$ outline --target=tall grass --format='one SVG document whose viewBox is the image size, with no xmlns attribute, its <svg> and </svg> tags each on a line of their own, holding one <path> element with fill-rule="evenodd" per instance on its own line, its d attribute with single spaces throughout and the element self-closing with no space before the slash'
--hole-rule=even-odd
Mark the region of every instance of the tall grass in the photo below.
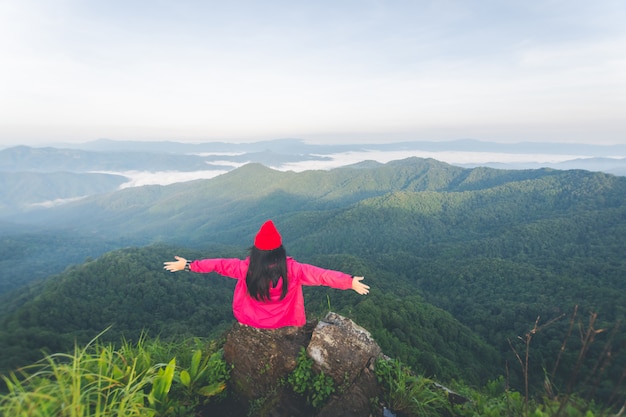
<svg viewBox="0 0 626 417">
<path fill-rule="evenodd" d="M 452 415 L 452 405 L 449 401 L 445 391 L 437 388 L 434 381 L 421 375 L 415 375 L 409 367 L 397 360 L 379 359 L 376 363 L 376 377 L 383 390 L 383 402 L 393 411 L 411 417 L 438 417 Z"/>
<path fill-rule="evenodd" d="M 594 395 L 603 377 L 608 371 L 612 362 L 617 360 L 619 323 L 611 331 L 597 328 L 597 313 L 591 313 L 587 324 L 577 320 L 578 307 L 575 307 L 551 373 L 544 370 L 543 391 L 537 390 L 538 394 L 531 396 L 530 376 L 531 368 L 531 343 L 535 335 L 564 317 L 564 314 L 541 325 L 539 316 L 532 328 L 521 337 L 522 349 L 518 349 L 508 340 L 523 374 L 523 388 L 521 393 L 510 388 L 508 378 L 501 377 L 488 383 L 481 391 L 471 388 L 461 382 L 452 382 L 455 392 L 470 401 L 459 405 L 452 402 L 448 392 L 436 388 L 436 384 L 428 378 L 413 373 L 409 367 L 396 360 L 379 360 L 376 364 L 376 375 L 383 391 L 383 404 L 400 415 L 411 417 L 445 416 L 464 417 L 626 417 L 626 399 L 624 388 L 626 380 L 626 368 L 620 371 L 621 378 L 611 390 L 606 403 L 595 403 Z M 554 382 L 559 367 L 570 366 L 565 379 L 561 381 L 562 389 Z M 600 349 L 592 350 L 593 343 L 599 343 L 597 336 L 605 332 L 607 336 Z M 570 344 L 576 348 L 569 353 L 574 360 L 563 362 L 564 353 Z"/>
<path fill-rule="evenodd" d="M 176 358 L 172 356 L 176 347 L 155 340 L 148 343 L 144 336 L 135 344 L 124 342 L 118 350 L 112 346 L 98 343 L 96 338 L 84 347 L 75 347 L 73 353 L 61 353 L 49 355 L 39 362 L 2 377 L 7 387 L 7 394 L 0 394 L 0 416 L 39 417 L 57 416 L 61 417 L 162 416 L 182 414 L 191 410 L 202 402 L 202 398 L 207 398 L 219 394 L 225 387 L 228 371 L 221 357 L 221 352 L 206 353 L 196 348 L 190 368 L 176 367 Z M 174 389 L 185 390 L 185 395 L 178 395 L 174 398 L 168 394 Z M 194 377 L 194 387 L 188 377 L 191 372 Z M 210 372 L 209 367 L 217 367 L 219 371 Z M 166 355 L 172 358 L 166 363 L 163 359 Z"/>
<path fill-rule="evenodd" d="M 602 379 L 618 356 L 619 350 L 614 350 L 619 329 L 619 321 L 614 327 L 612 332 L 605 328 L 597 329 L 598 314 L 591 312 L 587 324 L 581 321 L 577 322 L 578 306 L 575 306 L 569 321 L 567 333 L 563 341 L 550 374 L 544 369 L 543 386 L 544 390 L 541 416 L 568 417 L 576 415 L 574 411 L 581 413 L 588 417 L 595 414 L 622 416 L 626 405 L 623 382 L 626 375 L 626 367 L 622 372 L 622 378 L 614 385 L 608 398 L 601 406 L 594 401 L 594 396 Z M 524 350 L 522 354 L 509 343 L 520 365 L 524 379 L 525 402 L 524 407 L 524 417 L 528 417 L 531 413 L 529 406 L 529 359 L 532 336 L 564 317 L 562 315 L 540 326 L 538 317 L 533 328 L 522 337 L 518 338 L 524 342 Z M 578 342 L 573 345 L 578 347 L 578 353 L 573 355 L 574 361 L 569 364 L 570 368 L 566 375 L 565 381 L 561 381 L 562 387 L 555 383 L 559 367 L 563 365 L 562 361 L 564 353 L 570 342 Z M 598 343 L 597 336 L 604 333 L 608 335 L 600 349 L 592 353 L 592 346 Z M 612 410 L 621 408 L 623 410 L 611 415 Z M 576 337 L 572 340 L 574 331 L 577 327 Z"/>
</svg>

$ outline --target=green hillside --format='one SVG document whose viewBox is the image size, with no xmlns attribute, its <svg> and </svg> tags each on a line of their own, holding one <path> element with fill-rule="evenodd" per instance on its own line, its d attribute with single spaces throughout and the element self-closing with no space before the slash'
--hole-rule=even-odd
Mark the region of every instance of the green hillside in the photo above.
<svg viewBox="0 0 626 417">
<path fill-rule="evenodd" d="M 2 300 L 1 349 L 5 353 L 2 358 L 2 369 L 25 364 L 39 356 L 41 348 L 51 352 L 64 351 L 73 346 L 75 340 L 85 343 L 109 326 L 113 326 L 106 334 L 107 340 L 120 341 L 123 336 L 135 341 L 144 329 L 152 336 L 162 334 L 167 337 L 198 335 L 208 335 L 218 326 L 231 320 L 228 299 L 233 287 L 229 282 L 218 283 L 210 279 L 198 279 L 188 274 L 173 275 L 165 273 L 162 268 L 163 259 L 171 254 L 171 250 L 159 249 L 124 249 L 109 253 L 97 259 L 70 268 L 62 274 L 51 277 L 46 281 L 20 289 Z"/>
<path fill-rule="evenodd" d="M 528 211 L 517 205 L 517 199 L 524 200 L 535 197 L 529 202 L 541 211 L 531 215 L 546 213 L 564 203 L 556 193 L 567 194 L 573 192 L 568 198 L 576 198 L 576 191 L 557 187 L 573 187 L 585 178 L 606 183 L 606 189 L 597 189 L 599 193 L 607 192 L 619 193 L 619 187 L 624 188 L 624 179 L 603 174 L 593 174 L 582 171 L 565 171 L 543 170 L 510 171 L 481 168 L 465 169 L 428 159 L 410 158 L 385 164 L 363 164 L 326 171 L 307 171 L 300 173 L 275 171 L 258 164 L 250 164 L 210 180 L 203 180 L 165 186 L 150 186 L 123 190 L 115 193 L 93 197 L 40 214 L 39 218 L 28 220 L 42 224 L 75 228 L 114 237 L 142 238 L 147 242 L 155 239 L 176 240 L 185 244 L 202 244 L 208 240 L 226 241 L 238 245 L 247 244 L 258 223 L 269 216 L 273 217 L 308 211 L 332 213 L 333 209 L 346 209 L 363 200 L 403 191 L 410 193 L 425 192 L 452 193 L 466 199 L 475 191 L 484 190 L 485 194 L 479 199 L 474 200 L 474 205 L 489 210 L 485 205 L 499 198 L 497 206 L 490 208 L 502 215 L 511 209 L 519 221 Z M 550 199 L 557 199 L 557 206 L 548 204 Z M 510 217 L 500 217 L 500 221 L 509 221 Z M 232 233 L 240 226 L 241 233 Z"/>
<path fill-rule="evenodd" d="M 0 331 L 0 349 L 5 353 L 0 360 L 0 369 L 5 371 L 34 361 L 39 358 L 42 349 L 48 352 L 68 351 L 76 342 L 85 344 L 107 327 L 112 326 L 101 338 L 108 341 L 137 340 L 144 331 L 165 340 L 212 336 L 217 337 L 233 323 L 231 304 L 234 281 L 214 274 L 168 273 L 161 268 L 163 260 L 171 259 L 174 253 L 193 258 L 202 256 L 200 252 L 180 250 L 160 245 L 142 248 L 128 248 L 108 253 L 99 259 L 75 267 L 38 285 L 17 292 L 3 303 Z M 498 367 L 481 365 L 482 359 L 489 358 L 491 363 L 497 362 L 497 353 L 449 314 L 424 302 L 419 296 L 379 291 L 364 299 L 354 293 L 320 288 L 307 288 L 305 293 L 310 319 L 327 312 L 329 299 L 333 308 L 349 311 L 352 317 L 369 327 L 386 352 L 411 364 L 416 369 L 450 379 L 460 379 L 475 383 L 483 382 L 497 375 Z M 345 258 L 329 257 L 319 259 L 319 265 L 337 269 L 352 260 Z M 224 251 L 212 256 L 236 256 L 241 254 Z M 413 335 L 410 340 L 402 336 L 398 337 L 399 332 Z M 392 320 L 394 326 L 386 326 L 388 320 Z"/>
<path fill-rule="evenodd" d="M 70 229 L 60 229 L 52 230 L 40 227 L 30 227 L 26 225 L 16 225 L 6 224 L 0 237 L 0 291 L 0 296 L 13 290 L 37 281 L 45 279 L 51 275 L 62 272 L 70 265 L 79 264 L 113 249 L 123 246 L 124 241 L 103 239 L 88 233 L 77 233 Z"/>
<path fill-rule="evenodd" d="M 28 171 L 44 173 L 67 172 L 77 172 L 145 170 L 152 171 L 157 167 L 163 170 L 176 170 L 181 171 L 200 170 L 210 168 L 202 157 L 191 155 L 174 155 L 170 153 L 155 152 L 150 149 L 141 151 L 135 150 L 100 152 L 87 151 L 76 149 L 65 149 L 50 147 L 34 148 L 23 145 L 0 150 L 0 171 L 15 172 L 21 172 Z"/>
<path fill-rule="evenodd" d="M 355 300 L 343 292 L 316 290 L 307 295 L 308 307 L 313 313 L 332 306 L 370 329 L 384 348 L 416 367 L 447 378 L 481 379 L 507 371 L 511 384 L 521 385 L 523 374 L 515 354 L 526 351 L 525 335 L 533 329 L 528 372 L 540 390 L 544 375 L 558 362 L 555 382 L 564 387 L 572 378 L 604 399 L 625 392 L 620 377 L 626 365 L 626 333 L 616 325 L 624 319 L 626 302 L 626 178 L 584 171 L 465 169 L 430 160 L 413 158 L 386 164 L 366 163 L 330 171 L 278 172 L 253 163 L 213 179 L 160 187 L 144 187 L 86 199 L 48 212 L 40 222 L 99 240 L 140 247 L 160 241 L 185 249 L 198 257 L 229 253 L 242 257 L 262 221 L 273 217 L 283 236 L 288 252 L 299 260 L 365 275 L 373 290 L 366 300 Z M 210 326 L 185 328 L 176 311 L 164 310 L 171 323 L 157 314 L 160 303 L 144 305 L 138 296 L 155 291 L 172 277 L 154 278 L 162 260 L 153 255 L 149 265 L 135 259 L 135 248 L 72 268 L 56 279 L 7 295 L 1 306 L 7 349 L 18 345 L 21 330 L 30 329 L 33 344 L 57 340 L 57 348 L 70 341 L 58 327 L 36 341 L 40 318 L 64 327 L 74 315 L 82 319 L 66 328 L 75 333 L 99 331 L 113 321 L 125 324 L 122 330 L 135 334 L 143 327 L 159 333 L 210 333 L 223 322 L 206 321 Z M 88 299 L 100 312 L 95 320 L 86 309 L 55 319 L 50 306 L 59 305 L 53 282 L 97 282 L 103 268 L 122 277 L 129 270 L 143 271 L 130 280 L 144 287 L 116 291 L 117 286 L 128 282 L 102 281 L 95 292 L 122 297 L 137 310 L 124 313 L 143 317 L 127 321 L 114 316 L 124 303 L 103 304 L 97 299 Z M 184 304 L 189 291 L 202 295 L 207 281 L 192 279 L 181 286 L 158 293 L 164 302 Z M 31 259 L 15 256 L 13 273 L 22 277 Z M 58 285 L 65 305 L 80 297 L 68 290 L 80 285 Z M 599 330 L 591 345 L 580 337 L 596 313 L 593 329 Z M 132 265 L 105 266 L 127 257 Z M 214 294 L 229 290 L 220 283 Z M 585 353 L 580 364 L 577 358 L 583 348 Z M 480 338 L 491 347 L 484 350 Z M 564 340 L 568 347 L 559 355 Z"/>
<path fill-rule="evenodd" d="M 37 172 L 0 172 L 0 217 L 6 217 L 35 211 L 39 209 L 60 204 L 64 200 L 79 199 L 89 195 L 117 190 L 128 179 L 120 175 L 92 173 L 50 172 L 45 173 Z"/>
</svg>

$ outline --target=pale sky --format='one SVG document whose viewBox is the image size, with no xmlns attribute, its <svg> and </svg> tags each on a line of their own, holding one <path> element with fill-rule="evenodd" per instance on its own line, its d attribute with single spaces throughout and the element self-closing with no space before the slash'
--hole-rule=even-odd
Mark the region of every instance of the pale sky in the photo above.
<svg viewBox="0 0 626 417">
<path fill-rule="evenodd" d="M 244 142 L 290 137 L 320 143 L 474 139 L 504 142 L 537 141 L 626 144 L 626 0 L 419 0 L 411 1 L 329 0 L 302 1 L 100 0 L 0 0 L 0 147 L 18 144 L 40 145 L 58 142 L 82 142 L 103 138 L 122 140 L 231 141 Z"/>
</svg>

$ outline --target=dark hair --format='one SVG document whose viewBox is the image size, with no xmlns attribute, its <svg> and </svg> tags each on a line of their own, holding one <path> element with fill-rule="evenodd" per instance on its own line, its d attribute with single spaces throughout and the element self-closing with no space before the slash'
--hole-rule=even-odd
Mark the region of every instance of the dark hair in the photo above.
<svg viewBox="0 0 626 417">
<path fill-rule="evenodd" d="M 268 301 L 270 298 L 270 282 L 273 287 L 277 286 L 279 280 L 282 276 L 282 291 L 281 300 L 286 296 L 288 288 L 286 252 L 282 245 L 277 248 L 272 250 L 261 250 L 253 246 L 249 249 L 250 257 L 249 266 L 246 277 L 246 282 L 249 295 L 255 299 L 261 301 Z"/>
</svg>

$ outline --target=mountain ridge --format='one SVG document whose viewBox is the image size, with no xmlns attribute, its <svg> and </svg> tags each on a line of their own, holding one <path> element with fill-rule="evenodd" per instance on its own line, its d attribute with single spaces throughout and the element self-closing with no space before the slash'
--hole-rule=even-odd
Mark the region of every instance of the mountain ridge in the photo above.
<svg viewBox="0 0 626 417">
<path fill-rule="evenodd" d="M 374 200 L 404 190 L 404 201 L 414 200 L 414 205 L 430 206 L 431 214 L 443 218 L 435 224 L 432 219 L 421 225 L 432 230 L 428 235 L 446 230 L 441 221 L 460 210 L 473 210 L 471 217 L 484 220 L 462 226 L 470 230 L 480 226 L 493 231 L 495 226 L 503 228 L 525 219 L 540 219 L 549 214 L 563 216 L 573 209 L 601 210 L 622 205 L 626 191 L 625 178 L 583 171 L 533 170 L 506 171 L 487 168 L 461 168 L 433 160 L 410 158 L 405 160 L 363 167 L 345 167 L 327 171 L 283 172 L 270 169 L 260 164 L 249 164 L 213 179 L 174 184 L 167 186 L 145 186 L 93 196 L 71 203 L 27 214 L 16 220 L 20 224 L 78 234 L 87 238 L 97 236 L 94 243 L 105 240 L 109 249 L 111 243 L 140 245 L 158 241 L 165 241 L 197 247 L 214 240 L 230 245 L 248 245 L 256 227 L 268 217 L 274 217 L 306 235 L 317 232 L 301 230 L 302 221 L 320 223 L 313 218 L 333 220 L 351 212 L 369 210 L 375 218 L 387 210 Z M 406 206 L 393 209 L 409 222 L 415 219 L 405 217 Z M 3 230 L 16 230 L 8 222 Z M 339 223 L 336 230 L 345 229 Z M 82 261 L 83 257 L 69 262 Z"/>
<path fill-rule="evenodd" d="M 183 171 L 232 169 L 233 165 L 250 162 L 259 162 L 276 167 L 283 164 L 307 161 L 327 161 L 337 154 L 384 152 L 423 152 L 433 154 L 451 152 L 472 155 L 489 154 L 493 159 L 487 162 L 457 162 L 461 166 L 473 167 L 481 165 L 507 169 L 533 169 L 546 166 L 558 169 L 582 169 L 597 170 L 622 175 L 626 175 L 626 145 L 619 144 L 611 145 L 550 143 L 521 142 L 515 143 L 487 142 L 469 139 L 440 142 L 417 141 L 373 144 L 313 144 L 297 139 L 279 139 L 250 143 L 235 143 L 213 142 L 203 143 L 116 141 L 104 140 L 78 144 L 60 144 L 55 147 L 30 147 L 22 145 L 0 150 L 0 171 L 22 171 L 29 170 L 42 171 L 65 170 L 72 171 L 115 170 L 120 171 L 136 169 L 150 171 L 175 170 Z M 518 157 L 529 155 L 555 155 L 561 158 L 567 154 L 568 159 L 554 162 L 520 162 Z M 504 155 L 513 155 L 511 161 L 499 160 Z"/>
<path fill-rule="evenodd" d="M 418 149 L 429 151 L 446 151 L 453 150 L 477 152 L 532 153 L 568 153 L 593 156 L 605 156 L 626 155 L 626 145 L 622 144 L 603 145 L 598 144 L 549 142 L 497 142 L 466 138 L 444 141 L 415 140 L 386 143 L 374 143 L 326 144 L 310 143 L 303 139 L 295 138 L 281 138 L 263 141 L 235 143 L 218 141 L 189 143 L 173 141 L 121 141 L 106 139 L 102 139 L 81 143 L 58 143 L 55 147 L 96 151 L 111 151 L 115 150 L 132 151 L 145 151 L 149 149 L 175 153 L 204 152 L 240 152 L 246 150 L 257 152 L 267 150 L 301 153 L 316 153 L 339 152 L 372 149 L 377 150 L 395 150 Z"/>
</svg>

